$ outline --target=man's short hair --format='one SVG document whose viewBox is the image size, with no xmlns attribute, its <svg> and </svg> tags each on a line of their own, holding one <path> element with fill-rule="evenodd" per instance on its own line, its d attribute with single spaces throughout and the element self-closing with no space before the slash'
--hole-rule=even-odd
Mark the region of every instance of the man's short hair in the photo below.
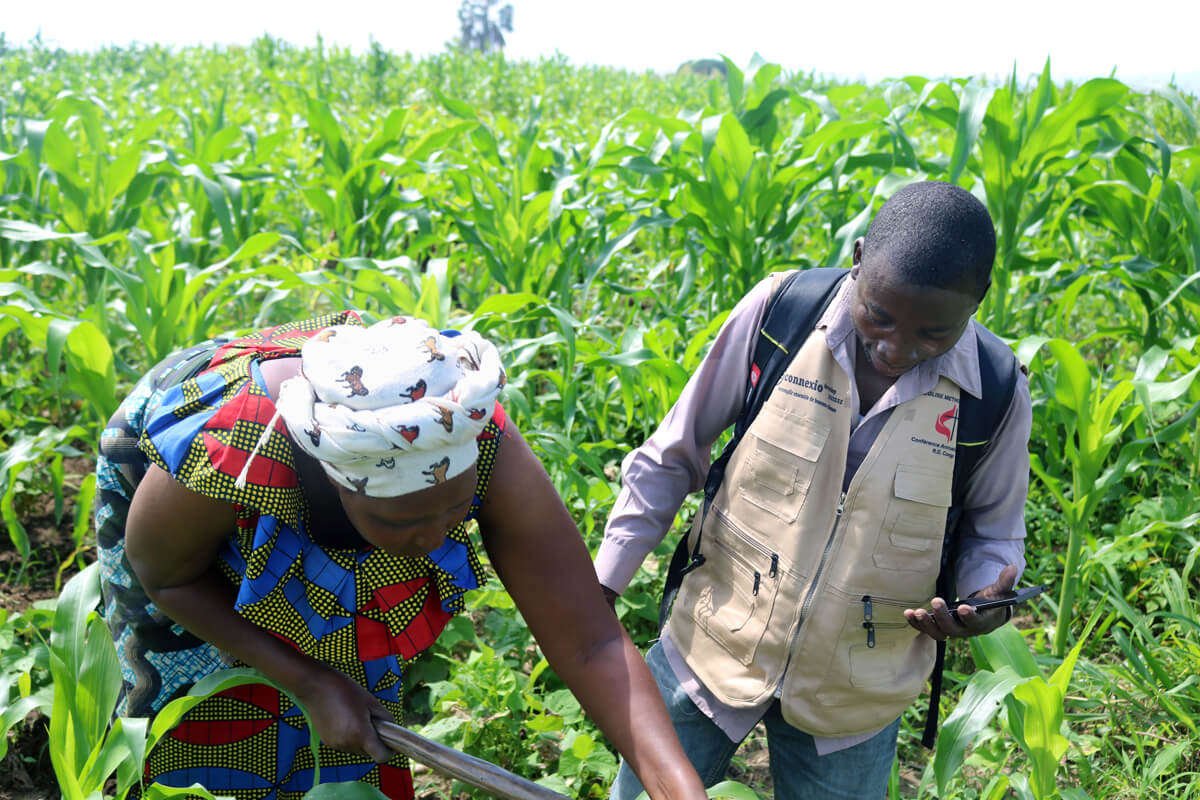
<svg viewBox="0 0 1200 800">
<path fill-rule="evenodd" d="M 938 181 L 910 183 L 887 200 L 871 222 L 864 240 L 862 261 L 883 259 L 905 279 L 915 285 L 951 289 L 966 288 L 981 297 L 989 284 L 996 248 L 995 230 L 987 208 L 969 192 L 955 185 Z"/>
</svg>

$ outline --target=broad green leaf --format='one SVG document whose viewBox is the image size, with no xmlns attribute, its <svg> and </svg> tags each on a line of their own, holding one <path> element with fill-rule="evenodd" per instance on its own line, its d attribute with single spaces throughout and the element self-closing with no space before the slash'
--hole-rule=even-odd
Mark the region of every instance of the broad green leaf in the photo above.
<svg viewBox="0 0 1200 800">
<path fill-rule="evenodd" d="M 985 669 L 997 672 L 1007 667 L 1026 678 L 1040 676 L 1041 672 L 1026 641 L 1019 631 L 1013 625 L 1004 625 L 987 634 L 970 638 L 969 642 L 976 664 Z"/>
<path fill-rule="evenodd" d="M 62 239 L 78 239 L 80 234 L 54 231 L 23 220 L 15 219 L 0 219 L 0 238 L 24 242 L 46 241 Z"/>
<path fill-rule="evenodd" d="M 958 772 L 968 747 L 985 727 L 990 724 L 1002 705 L 1003 698 L 1011 693 L 1014 688 L 1032 679 L 1018 674 L 1011 666 L 1003 665 L 993 672 L 984 670 L 973 675 L 961 699 L 940 730 L 933 763 L 940 796 L 945 796 L 949 782 Z"/>
<path fill-rule="evenodd" d="M 452 143 L 461 133 L 475 129 L 477 123 L 471 118 L 442 127 L 433 129 L 424 134 L 412 147 L 405 156 L 417 162 L 428 158 L 437 151 Z M 387 161 L 390 156 L 384 155 L 381 160 Z"/>
<path fill-rule="evenodd" d="M 469 720 L 459 717 L 451 716 L 437 719 L 421 728 L 421 735 L 434 741 L 453 747 L 460 747 L 463 740 L 464 727 L 470 726 Z"/>
<path fill-rule="evenodd" d="M 342 129 L 329 104 L 323 100 L 309 97 L 307 105 L 308 112 L 307 117 L 308 124 L 329 147 L 333 148 L 342 142 Z"/>
<path fill-rule="evenodd" d="M 73 389 L 88 399 L 96 416 L 106 419 L 115 411 L 117 404 L 113 354 L 111 347 L 101 331 L 90 321 L 84 320 L 72 329 L 66 340 L 66 351 L 68 358 L 68 381 Z"/>
<path fill-rule="evenodd" d="M 64 677 L 69 675 L 72 684 L 79 674 L 83 662 L 89 614 L 99 606 L 101 596 L 98 564 L 92 564 L 73 577 L 66 585 L 59 597 L 54 616 L 50 642 L 51 649 L 66 670 Z"/>
<path fill-rule="evenodd" d="M 721 57 L 725 65 L 725 71 L 726 85 L 731 106 L 737 111 L 741 108 L 744 95 L 744 75 L 741 69 L 728 57 L 722 55 Z"/>
<path fill-rule="evenodd" d="M 282 238 L 280 234 L 273 232 L 260 232 L 252 236 L 240 245 L 236 251 L 227 258 L 226 263 L 234 263 L 251 259 L 278 243 Z"/>
<path fill-rule="evenodd" d="M 121 717 L 113 722 L 110 739 L 121 742 L 128 757 L 116 767 L 118 782 L 118 794 L 142 778 L 146 754 L 146 745 L 149 721 L 145 718 Z"/>
<path fill-rule="evenodd" d="M 205 140 L 200 157 L 202 161 L 210 163 L 224 160 L 227 149 L 243 135 L 241 129 L 235 126 L 228 126 L 212 134 Z"/>
<path fill-rule="evenodd" d="M 6 755 L 9 742 L 8 733 L 14 726 L 23 721 L 28 714 L 38 709 L 44 714 L 48 714 L 50 710 L 50 705 L 44 696 L 33 696 L 21 697 L 0 711 L 0 759 Z"/>
<path fill-rule="evenodd" d="M 78 160 L 76 154 L 77 146 L 67 135 L 60 124 L 55 122 L 48 128 L 43 145 L 43 156 L 48 166 L 61 176 L 78 182 Z"/>
<path fill-rule="evenodd" d="M 105 195 L 110 198 L 118 196 L 126 191 L 133 179 L 137 175 L 141 160 L 141 152 L 136 149 L 129 149 L 109 164 L 105 171 L 104 184 Z"/>
<path fill-rule="evenodd" d="M 951 157 L 948 182 L 957 183 L 966 165 L 971 152 L 975 145 L 990 101 L 996 89 L 972 83 L 964 86 L 959 105 L 954 149 Z"/>
<path fill-rule="evenodd" d="M 1094 79 L 1085 83 L 1077 89 L 1067 104 L 1049 113 L 1039 121 L 1022 149 L 1022 161 L 1031 168 L 1035 168 L 1048 157 L 1064 150 L 1072 144 L 1076 133 L 1076 127 L 1086 120 L 1101 116 L 1104 111 L 1114 105 L 1129 92 L 1125 85 L 1114 79 Z"/>
<path fill-rule="evenodd" d="M 709 788 L 706 795 L 710 798 L 726 798 L 729 800 L 759 800 L 759 796 L 748 787 L 740 783 L 733 781 L 722 781 Z"/>
<path fill-rule="evenodd" d="M 581 734 L 575 738 L 571 746 L 571 751 L 578 759 L 586 759 L 595 747 L 595 742 L 591 737 L 585 734 Z"/>
<path fill-rule="evenodd" d="M 1063 693 L 1040 678 L 1033 678 L 1012 690 L 1013 695 L 1024 707 L 1022 746 L 1030 760 L 1032 768 L 1031 788 L 1037 798 L 1049 798 L 1053 795 L 1058 764 L 1068 747 L 1068 741 L 1060 732 L 1063 721 Z"/>
<path fill-rule="evenodd" d="M 1138 381 L 1134 383 L 1148 410 L 1151 405 L 1172 401 L 1182 396 L 1191 388 L 1200 372 L 1200 365 L 1173 380 L 1160 382 Z"/>
<path fill-rule="evenodd" d="M 84 759 L 80 757 L 75 738 L 75 726 L 68 709 L 63 709 L 50 715 L 50 739 L 49 754 L 64 800 L 84 800 L 85 796 L 79 781 L 79 769 Z M 64 682 L 70 679 L 63 677 Z"/>
<path fill-rule="evenodd" d="M 749 139 L 741 123 L 733 115 L 725 115 L 721 120 L 715 143 L 715 150 L 722 155 L 732 174 L 730 175 L 734 183 L 734 192 L 726 195 L 731 199 L 741 193 L 738 190 L 754 162 L 754 153 Z"/>
<path fill-rule="evenodd" d="M 435 90 L 434 95 L 438 101 L 452 114 L 465 120 L 478 121 L 478 117 L 472 107 L 468 104 L 462 101 Z"/>
<path fill-rule="evenodd" d="M 1059 368 L 1055 385 L 1056 400 L 1064 407 L 1078 414 L 1084 414 L 1091 395 L 1092 377 L 1087 364 L 1074 346 L 1063 340 L 1053 340 L 1047 343 L 1048 348 L 1055 358 Z"/>
<path fill-rule="evenodd" d="M 94 748 L 104 739 L 106 730 L 115 710 L 122 683 L 121 669 L 109 630 L 103 619 L 96 614 L 88 623 L 83 657 L 77 676 L 79 684 L 76 693 L 76 717 L 82 729 L 90 738 L 89 742 Z"/>
</svg>

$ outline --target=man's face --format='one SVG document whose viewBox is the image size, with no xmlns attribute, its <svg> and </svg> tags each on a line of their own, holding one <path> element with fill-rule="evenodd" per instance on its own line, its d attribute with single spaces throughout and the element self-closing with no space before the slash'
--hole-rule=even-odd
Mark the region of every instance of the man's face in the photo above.
<svg viewBox="0 0 1200 800">
<path fill-rule="evenodd" d="M 856 248 L 855 263 L 850 275 L 854 281 L 851 302 L 851 319 L 869 366 L 882 377 L 896 378 L 924 361 L 941 355 L 951 349 L 961 336 L 978 306 L 979 298 L 965 288 L 949 289 L 914 285 L 901 278 L 884 257 L 863 263 Z"/>
</svg>

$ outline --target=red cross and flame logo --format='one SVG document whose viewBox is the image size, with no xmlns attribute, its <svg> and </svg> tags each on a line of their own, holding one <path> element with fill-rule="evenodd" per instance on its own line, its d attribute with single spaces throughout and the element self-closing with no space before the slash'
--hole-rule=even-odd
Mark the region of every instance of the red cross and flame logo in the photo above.
<svg viewBox="0 0 1200 800">
<path fill-rule="evenodd" d="M 935 430 L 940 434 L 944 435 L 947 442 L 953 441 L 958 405 L 955 406 L 939 415 L 935 424 Z"/>
</svg>

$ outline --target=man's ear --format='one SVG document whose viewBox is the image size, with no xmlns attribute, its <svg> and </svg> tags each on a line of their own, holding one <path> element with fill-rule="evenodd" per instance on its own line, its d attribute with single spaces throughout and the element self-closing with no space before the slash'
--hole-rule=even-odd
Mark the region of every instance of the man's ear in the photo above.
<svg viewBox="0 0 1200 800">
<path fill-rule="evenodd" d="M 992 284 L 992 279 L 991 281 L 990 276 L 979 296 L 979 302 L 981 303 L 986 296 Z"/>
<path fill-rule="evenodd" d="M 863 265 L 863 237 L 859 236 L 854 242 L 854 251 L 850 258 L 851 267 L 850 268 L 850 276 L 853 282 L 858 280 L 858 270 L 862 269 Z"/>
</svg>

